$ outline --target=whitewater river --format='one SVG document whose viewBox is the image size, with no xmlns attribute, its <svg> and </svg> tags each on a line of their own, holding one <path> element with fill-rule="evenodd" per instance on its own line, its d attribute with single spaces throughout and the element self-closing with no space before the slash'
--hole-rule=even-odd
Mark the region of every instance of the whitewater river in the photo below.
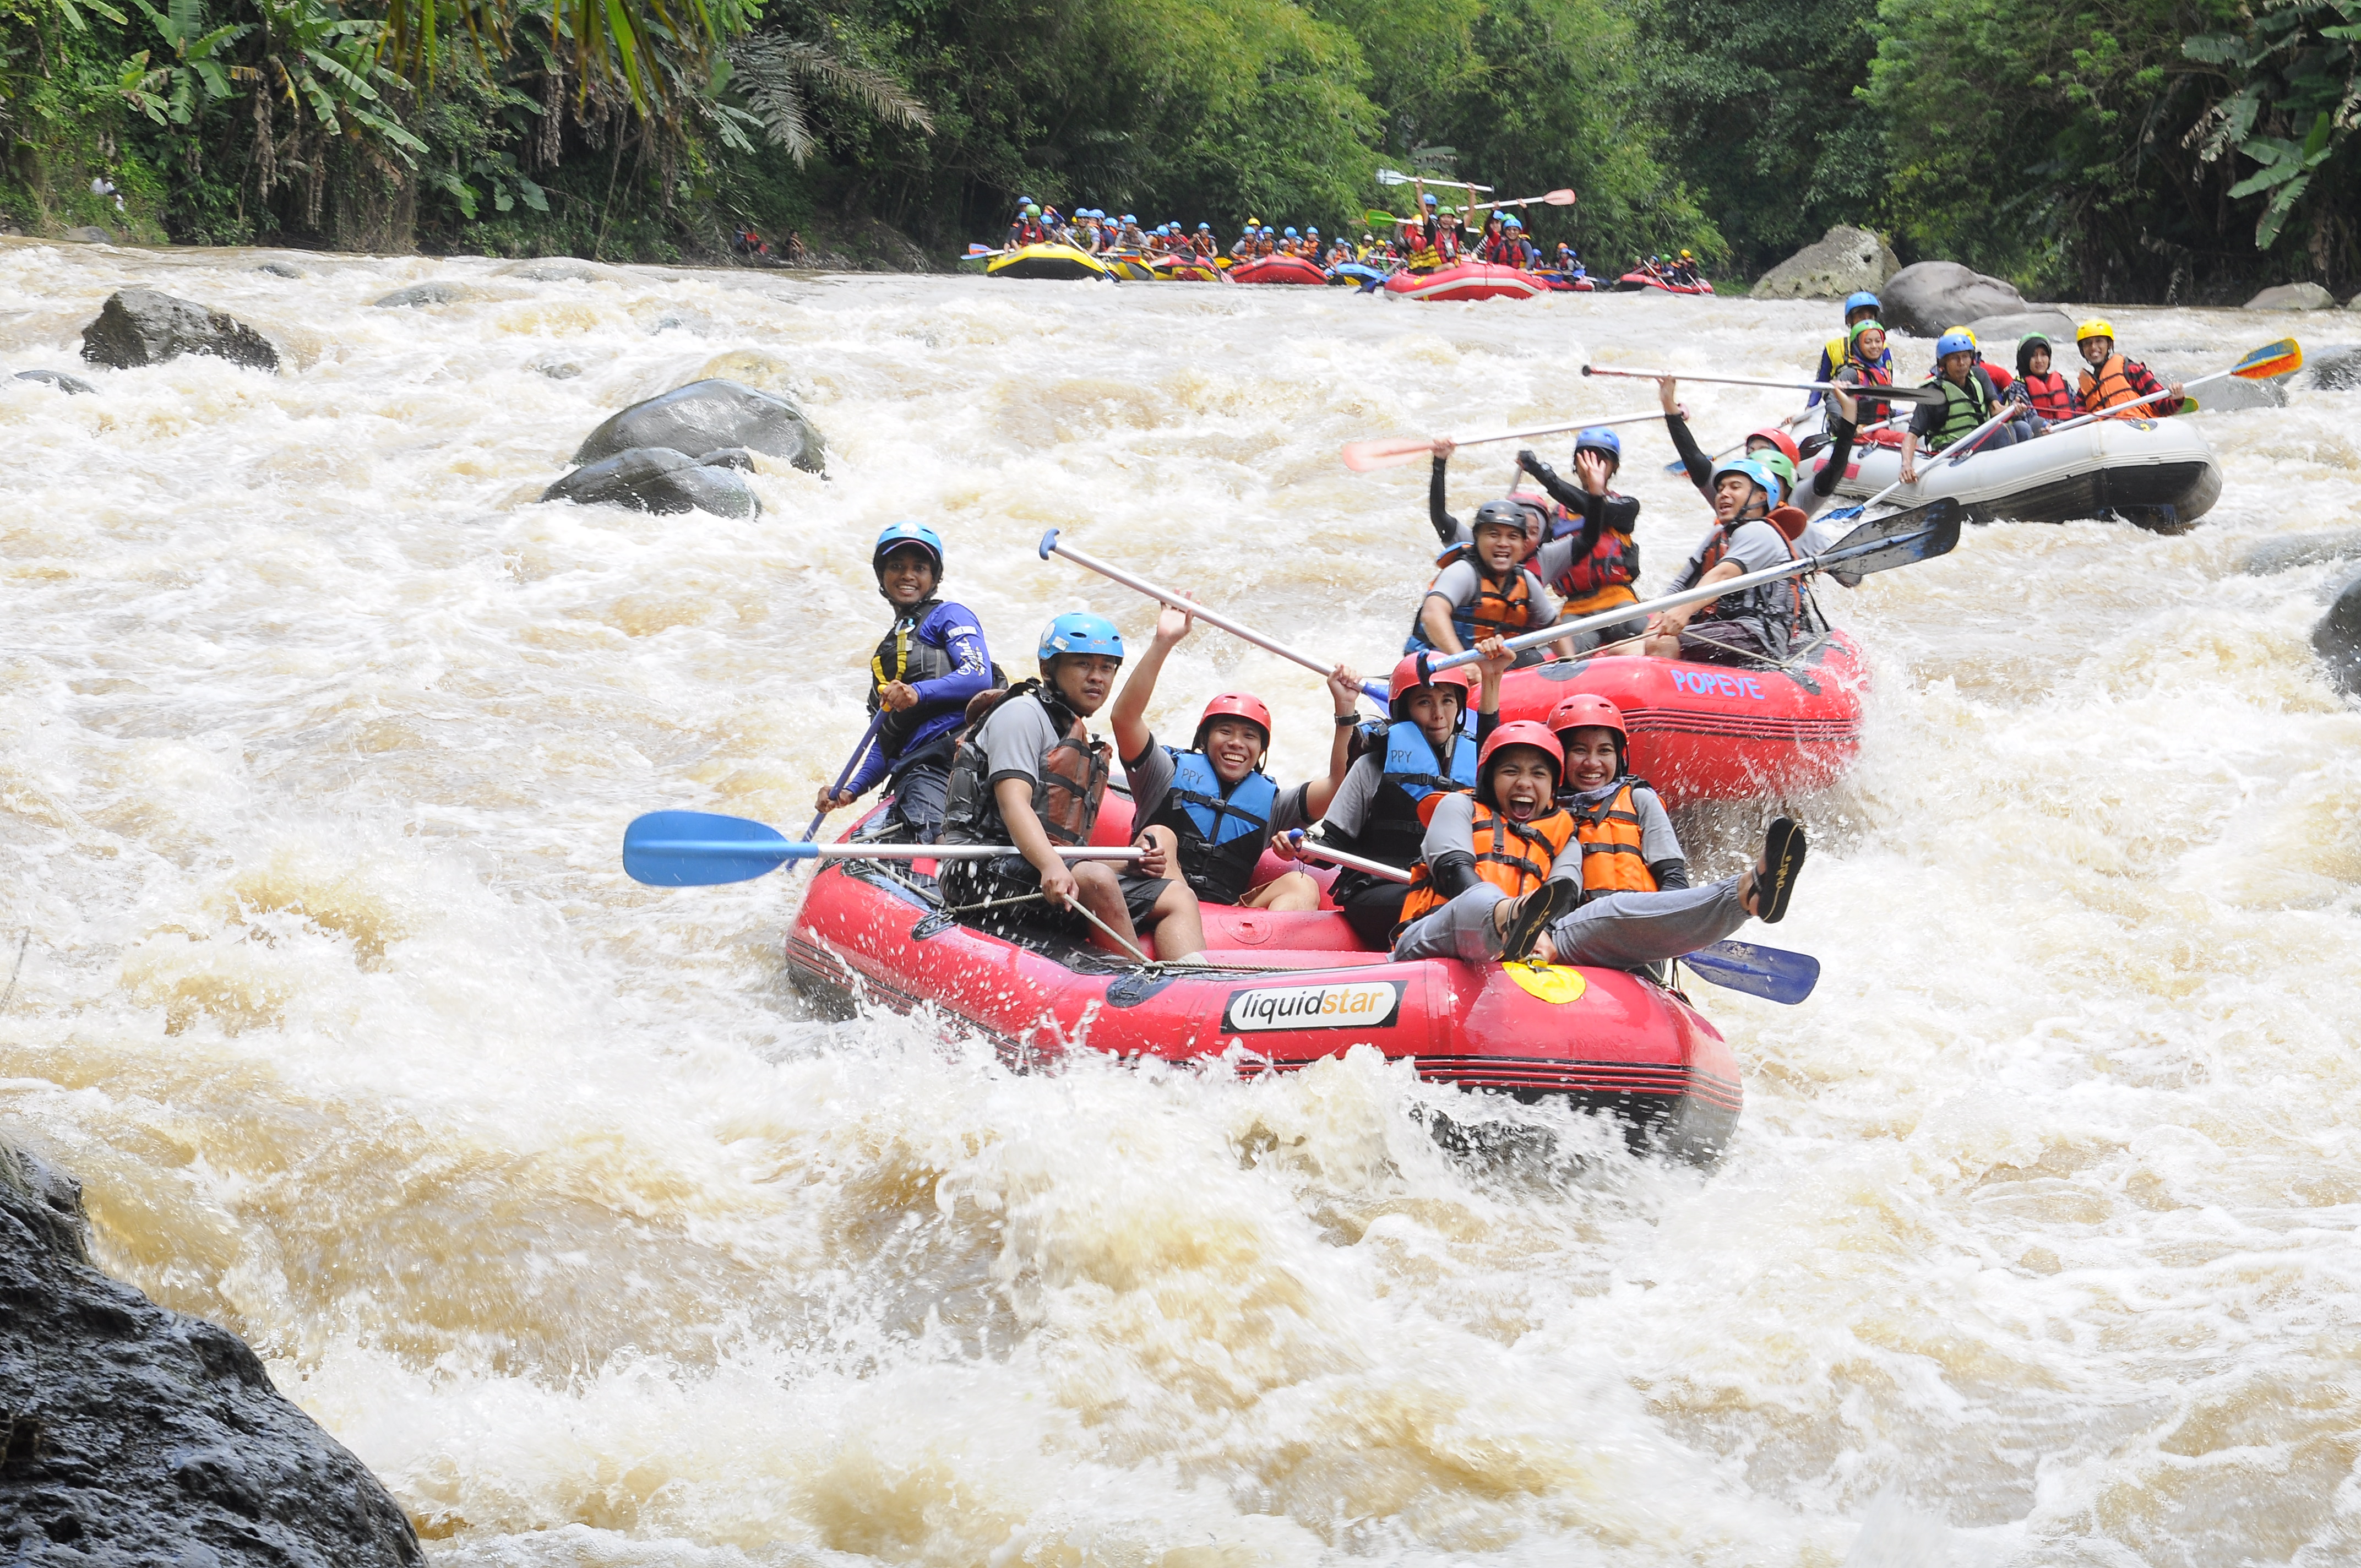
<svg viewBox="0 0 2361 1568">
<path fill-rule="evenodd" d="M 1700 993 L 1745 1068 L 1740 1139 L 1712 1173 L 1630 1159 L 1468 1163 L 1444 1154 L 1421 1118 L 1456 1097 L 1363 1054 L 1268 1084 L 1087 1060 L 1029 1078 L 906 1019 L 817 1020 L 781 975 L 795 881 L 659 894 L 620 876 L 623 824 L 661 806 L 725 810 L 796 828 L 862 728 L 861 665 L 883 622 L 865 562 L 879 526 L 917 516 L 950 540 L 950 583 L 1016 670 L 1050 613 L 1087 606 L 1144 633 L 1148 606 L 1033 549 L 1045 528 L 1371 672 L 1389 663 L 1431 553 L 1421 467 L 1355 477 L 1335 458 L 1346 439 L 1647 408 L 1653 389 L 1580 378 L 1583 359 L 1762 372 L 1810 363 L 1832 306 L 1609 297 L 1428 307 L 1309 291 L 625 269 L 538 282 L 479 259 L 363 258 L 114 250 L 8 241 L 0 251 L 0 363 L 84 372 L 97 396 L 0 381 L 0 970 L 26 956 L 0 1023 L 0 1127 L 81 1176 L 108 1269 L 252 1341 L 281 1386 L 384 1477 L 443 1564 L 1707 1564 L 2323 1565 L 2361 1560 L 2361 717 L 2325 686 L 2306 641 L 2336 567 L 2245 576 L 2257 540 L 2357 520 L 2361 393 L 2204 420 L 2227 473 L 2223 504 L 2184 538 L 2097 523 L 1971 529 L 1951 558 L 1822 593 L 1874 666 L 1865 754 L 1847 785 L 1799 803 L 1816 848 L 1781 943 L 1827 966 L 1803 1007 Z M 829 436 L 829 477 L 764 471 L 758 521 L 537 505 L 584 433 L 623 404 L 710 374 L 796 394 Z M 291 351 L 278 377 L 200 358 L 126 373 L 81 367 L 77 334 L 112 289 L 136 281 L 230 310 Z M 1327 699 L 1306 673 L 1202 630 L 1171 663 L 1155 712 L 1172 733 L 1217 682 L 1252 684 L 1278 709 L 1282 776 L 1325 755 Z M 2182 375 L 2351 320 L 2116 309 L 2126 346 Z M 1626 433 L 1650 582 L 1667 578 L 1706 517 L 1651 432 Z M 1712 445 L 1790 406 L 1784 392 L 1690 389 Z M 1750 806 L 1687 823 L 1707 870 L 1729 871 L 1764 813 Z M 427 278 L 471 284 L 478 298 L 420 311 L 370 302 Z M 1498 450 L 1455 465 L 1462 515 L 1506 478 Z"/>
</svg>

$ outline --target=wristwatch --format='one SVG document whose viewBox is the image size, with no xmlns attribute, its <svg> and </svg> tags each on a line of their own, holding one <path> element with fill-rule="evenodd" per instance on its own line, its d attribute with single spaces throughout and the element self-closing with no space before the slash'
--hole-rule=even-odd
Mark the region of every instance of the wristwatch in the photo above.
<svg viewBox="0 0 2361 1568">
<path fill-rule="evenodd" d="M 1357 710 L 1350 713 L 1334 715 L 1334 728 L 1343 729 L 1357 725 L 1361 721 Z"/>
</svg>

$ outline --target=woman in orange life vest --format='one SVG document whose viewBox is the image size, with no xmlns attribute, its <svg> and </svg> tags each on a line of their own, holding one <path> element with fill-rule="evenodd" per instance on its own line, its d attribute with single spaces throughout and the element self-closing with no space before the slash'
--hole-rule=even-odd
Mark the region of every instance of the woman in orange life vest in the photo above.
<svg viewBox="0 0 2361 1568">
<path fill-rule="evenodd" d="M 2081 405 L 2091 412 L 2103 412 L 2161 392 L 2169 393 L 2114 417 L 2153 419 L 2178 413 L 2184 391 L 2180 382 L 2162 386 L 2144 366 L 2116 353 L 2112 323 L 2095 317 L 2078 325 L 2076 335 L 2077 348 L 2088 367 L 2080 377 L 2078 391 Z"/>
<path fill-rule="evenodd" d="M 1581 856 L 1583 898 L 1578 907 L 1553 921 L 1534 946 L 1534 961 L 1630 969 L 1686 955 L 1731 935 L 1752 915 L 1773 924 L 1783 918 L 1806 850 L 1804 829 L 1785 817 L 1773 821 L 1757 867 L 1702 888 L 1691 887 L 1686 861 L 1668 815 L 1651 787 L 1630 774 L 1627 723 L 1612 701 L 1579 693 L 1561 703 L 1547 721 L 1565 754 L 1564 779 L 1556 802 L 1574 818 Z"/>
<path fill-rule="evenodd" d="M 1786 817 L 1773 820 L 1759 867 L 1708 888 L 1660 891 L 1646 865 L 1622 870 L 1623 843 L 1635 827 L 1645 854 L 1645 821 L 1636 806 L 1620 818 L 1612 814 L 1636 792 L 1625 789 L 1615 729 L 1604 723 L 1568 726 L 1584 741 L 1582 773 L 1576 775 L 1559 736 L 1543 724 L 1521 720 L 1499 726 L 1482 748 L 1476 790 L 1442 795 L 1430 819 L 1391 952 L 1397 961 L 1426 957 L 1554 962 L 1583 955 L 1631 966 L 1682 955 L 1719 939 L 1752 914 L 1770 923 L 1782 919 L 1806 853 L 1803 831 Z M 1605 808 L 1578 817 L 1558 800 L 1562 781 Z M 1576 919 L 1596 895 L 1597 908 L 1585 919 Z"/>
<path fill-rule="evenodd" d="M 1149 851 L 1136 873 L 1150 880 L 1178 874 L 1200 901 L 1280 911 L 1312 911 L 1320 905 L 1321 887 L 1302 872 L 1288 872 L 1257 887 L 1251 876 L 1274 835 L 1299 829 L 1320 818 L 1351 762 L 1350 742 L 1358 720 L 1359 678 L 1341 663 L 1326 677 L 1335 718 L 1328 773 L 1323 778 L 1293 786 L 1277 786 L 1262 770 L 1271 735 L 1268 706 L 1247 693 L 1224 693 L 1213 699 L 1199 720 L 1192 744 L 1187 751 L 1158 745 L 1145 716 L 1165 659 L 1194 624 L 1187 606 L 1167 606 L 1161 610 L 1149 649 L 1139 657 L 1110 712 L 1111 725 L 1134 802 L 1137 846 Z"/>
<path fill-rule="evenodd" d="M 2016 358 L 2017 377 L 2036 414 L 2045 424 L 2066 420 L 2082 411 L 2078 395 L 2064 373 L 2053 370 L 2053 348 L 2046 335 L 2032 334 L 2020 340 Z"/>
</svg>

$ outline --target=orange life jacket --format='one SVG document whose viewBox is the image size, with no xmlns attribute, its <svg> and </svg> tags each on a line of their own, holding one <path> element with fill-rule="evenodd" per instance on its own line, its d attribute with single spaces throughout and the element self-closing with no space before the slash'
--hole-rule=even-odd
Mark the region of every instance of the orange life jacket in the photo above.
<svg viewBox="0 0 2361 1568">
<path fill-rule="evenodd" d="M 1510 567 L 1505 583 L 1489 576 L 1480 565 L 1475 567 L 1478 581 L 1477 593 L 1466 604 L 1453 607 L 1449 616 L 1463 647 L 1473 647 L 1477 640 L 1495 635 L 1509 637 L 1532 629 L 1532 607 L 1528 568 L 1521 563 Z M 1423 619 L 1425 601 L 1422 598 L 1404 652 L 1415 652 L 1433 647 L 1425 633 Z"/>
<path fill-rule="evenodd" d="M 1554 862 L 1576 839 L 1576 819 L 1563 808 L 1554 808 L 1528 822 L 1519 823 L 1479 801 L 1473 805 L 1472 839 L 1476 852 L 1476 874 L 1514 898 L 1542 885 Z M 1395 933 L 1449 902 L 1433 884 L 1428 864 L 1422 858 L 1414 868 Z"/>
<path fill-rule="evenodd" d="M 1583 884 L 1587 894 L 1597 894 L 1625 891 L 1653 892 L 1660 888 L 1643 856 L 1642 822 L 1633 796 L 1634 781 L 1626 779 L 1616 792 L 1593 806 L 1575 806 L 1566 809 L 1576 826 L 1576 837 L 1582 846 Z"/>
<path fill-rule="evenodd" d="M 2055 371 L 2046 374 L 2026 373 L 2021 379 L 2036 411 L 2046 419 L 2059 420 L 2070 417 L 2078 411 L 2073 389 L 2063 374 Z"/>
<path fill-rule="evenodd" d="M 2101 413 L 2141 398 L 2146 395 L 2130 375 L 2131 362 L 2119 353 L 2109 356 L 2094 374 L 2087 368 L 2080 376 L 2079 391 L 2085 411 Z M 2160 399 L 2120 417 L 2152 418 L 2172 411 Z"/>
</svg>

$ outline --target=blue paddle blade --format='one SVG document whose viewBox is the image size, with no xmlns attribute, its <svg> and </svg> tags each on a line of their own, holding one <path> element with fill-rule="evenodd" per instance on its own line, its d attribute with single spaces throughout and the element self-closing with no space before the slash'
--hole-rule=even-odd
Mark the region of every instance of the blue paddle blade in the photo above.
<svg viewBox="0 0 2361 1568">
<path fill-rule="evenodd" d="M 691 811 L 662 811 L 642 815 L 629 824 L 623 846 L 623 870 L 635 881 L 658 887 L 714 885 L 752 880 L 790 861 L 813 857 L 817 845 L 788 840 L 769 826 L 745 818 Z"/>
<path fill-rule="evenodd" d="M 1751 943 L 1722 941 L 1686 955 L 1683 959 L 1700 978 L 1717 985 L 1789 1005 L 1799 1003 L 1812 993 L 1820 971 L 1819 960 L 1809 956 Z"/>
</svg>

